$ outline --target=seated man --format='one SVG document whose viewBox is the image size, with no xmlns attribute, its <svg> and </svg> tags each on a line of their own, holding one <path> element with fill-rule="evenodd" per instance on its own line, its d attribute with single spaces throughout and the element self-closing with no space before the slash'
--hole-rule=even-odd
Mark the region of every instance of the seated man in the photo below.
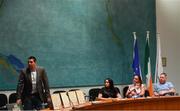
<svg viewBox="0 0 180 111">
<path fill-rule="evenodd" d="M 174 95 L 175 91 L 175 89 L 172 83 L 170 82 L 166 82 L 167 78 L 167 74 L 165 73 L 161 73 L 159 79 L 159 83 L 156 83 L 154 86 L 154 96 L 163 96 L 170 95 Z"/>
</svg>

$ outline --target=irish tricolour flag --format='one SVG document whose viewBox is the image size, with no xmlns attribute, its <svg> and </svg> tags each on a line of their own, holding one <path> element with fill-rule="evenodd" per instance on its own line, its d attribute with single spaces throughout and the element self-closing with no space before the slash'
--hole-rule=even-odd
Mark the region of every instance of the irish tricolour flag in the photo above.
<svg viewBox="0 0 180 111">
<path fill-rule="evenodd" d="M 149 31 L 147 31 L 146 45 L 145 48 L 145 62 L 144 66 L 145 64 L 144 68 L 144 72 L 146 75 L 146 83 L 147 89 L 149 92 L 150 96 L 154 95 L 153 94 L 153 88 L 152 79 L 151 68 L 150 57 L 149 42 Z"/>
</svg>

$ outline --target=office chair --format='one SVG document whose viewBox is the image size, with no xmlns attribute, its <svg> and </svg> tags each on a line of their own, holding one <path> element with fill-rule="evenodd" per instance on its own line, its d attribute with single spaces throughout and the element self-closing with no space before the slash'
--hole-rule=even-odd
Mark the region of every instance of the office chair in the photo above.
<svg viewBox="0 0 180 111">
<path fill-rule="evenodd" d="M 126 93 L 129 87 L 130 86 L 125 86 L 123 89 L 123 97 L 125 98 L 126 97 Z"/>
<path fill-rule="evenodd" d="M 79 105 L 80 104 L 82 104 L 86 102 L 86 94 L 81 90 L 76 90 L 76 93 Z"/>
<path fill-rule="evenodd" d="M 113 87 L 119 92 L 117 93 L 121 94 L 119 88 L 117 87 Z"/>
<path fill-rule="evenodd" d="M 147 90 L 145 90 L 144 97 L 146 97 L 150 96 L 149 91 Z"/>
<path fill-rule="evenodd" d="M 54 91 L 53 94 L 64 92 L 67 92 L 63 90 L 56 90 L 58 91 Z"/>
<path fill-rule="evenodd" d="M 71 103 L 69 98 L 67 92 L 61 92 L 60 95 L 63 107 L 64 108 L 66 108 L 71 107 Z"/>
<path fill-rule="evenodd" d="M 79 104 L 78 101 L 77 94 L 76 96 L 76 91 L 68 91 L 67 94 L 71 103 L 71 106 L 74 106 Z"/>
<path fill-rule="evenodd" d="M 74 91 L 79 90 L 81 89 L 71 89 L 68 91 Z"/>
<path fill-rule="evenodd" d="M 17 97 L 17 93 L 11 93 L 9 96 L 9 104 L 12 103 L 16 103 Z"/>
<path fill-rule="evenodd" d="M 52 95 L 51 93 L 51 98 L 54 111 L 55 110 L 59 110 L 63 108 L 62 103 L 60 96 L 60 93 L 53 93 Z"/>
<path fill-rule="evenodd" d="M 101 88 L 93 88 L 89 90 L 89 101 L 95 101 L 96 97 L 98 97 L 98 96 L 100 89 Z"/>
<path fill-rule="evenodd" d="M 4 94 L 0 94 L 0 110 L 7 110 L 6 103 L 7 105 L 7 96 Z"/>
</svg>

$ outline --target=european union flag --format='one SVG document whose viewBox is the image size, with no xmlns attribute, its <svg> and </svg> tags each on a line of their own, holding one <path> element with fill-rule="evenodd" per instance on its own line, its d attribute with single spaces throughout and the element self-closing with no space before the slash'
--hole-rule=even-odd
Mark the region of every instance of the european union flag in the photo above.
<svg viewBox="0 0 180 111">
<path fill-rule="evenodd" d="M 141 70 L 139 62 L 139 56 L 138 49 L 138 45 L 135 33 L 134 34 L 134 45 L 133 58 L 133 64 L 132 65 L 133 71 L 135 75 L 139 75 L 141 78 Z"/>
</svg>

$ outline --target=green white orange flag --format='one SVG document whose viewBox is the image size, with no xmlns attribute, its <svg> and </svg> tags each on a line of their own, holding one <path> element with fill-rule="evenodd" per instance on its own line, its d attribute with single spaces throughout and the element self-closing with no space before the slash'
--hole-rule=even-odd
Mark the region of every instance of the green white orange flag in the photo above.
<svg viewBox="0 0 180 111">
<path fill-rule="evenodd" d="M 146 45 L 145 48 L 145 62 L 144 66 L 145 64 L 144 68 L 144 72 L 146 75 L 146 83 L 147 89 L 149 92 L 150 96 L 154 95 L 153 94 L 153 86 L 152 81 L 151 68 L 150 57 L 149 42 L 149 31 L 147 31 Z"/>
</svg>

